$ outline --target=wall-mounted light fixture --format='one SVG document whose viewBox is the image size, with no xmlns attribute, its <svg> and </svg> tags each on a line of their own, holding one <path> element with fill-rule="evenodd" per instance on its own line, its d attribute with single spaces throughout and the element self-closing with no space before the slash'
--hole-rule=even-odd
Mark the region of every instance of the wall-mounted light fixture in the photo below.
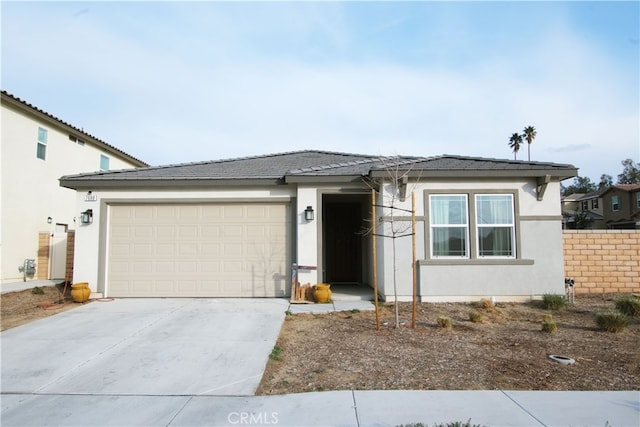
<svg viewBox="0 0 640 427">
<path fill-rule="evenodd" d="M 304 216 L 306 221 L 313 221 L 314 219 L 314 211 L 312 207 L 308 205 L 304 212 Z"/>
<path fill-rule="evenodd" d="M 82 212 L 81 211 L 80 217 L 81 223 L 84 224 L 91 224 L 93 220 L 93 214 L 92 209 L 87 209 L 86 211 Z"/>
<path fill-rule="evenodd" d="M 52 224 L 52 219 L 53 221 L 52 217 L 49 216 L 47 219 L 47 223 L 50 224 Z"/>
</svg>

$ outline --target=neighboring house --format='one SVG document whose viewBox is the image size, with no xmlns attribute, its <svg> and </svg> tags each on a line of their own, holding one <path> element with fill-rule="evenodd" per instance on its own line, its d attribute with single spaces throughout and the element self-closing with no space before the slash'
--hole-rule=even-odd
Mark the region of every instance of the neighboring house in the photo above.
<svg viewBox="0 0 640 427">
<path fill-rule="evenodd" d="M 607 228 L 614 229 L 640 229 L 640 184 L 617 184 L 604 191 L 601 196 L 604 213 L 604 220 Z"/>
<path fill-rule="evenodd" d="M 79 227 L 76 234 L 75 281 L 87 282 L 96 294 L 111 297 L 278 297 L 290 296 L 292 262 L 304 267 L 298 273 L 300 283 L 329 283 L 336 287 L 346 283 L 372 285 L 376 266 L 380 295 L 390 301 L 394 296 L 394 268 L 399 300 L 410 300 L 412 293 L 412 248 L 411 227 L 412 193 L 415 201 L 418 294 L 423 301 L 469 300 L 492 296 L 504 300 L 526 299 L 546 293 L 564 293 L 564 275 L 559 181 L 576 176 L 577 169 L 570 165 L 451 156 L 382 158 L 374 156 L 316 151 L 300 151 L 252 157 L 61 177 L 61 186 L 77 190 L 77 212 L 92 210 L 93 222 Z M 371 224 L 375 226 L 376 260 L 373 259 Z"/>
<path fill-rule="evenodd" d="M 585 194 L 577 193 L 562 198 L 563 214 L 565 218 L 565 228 L 610 229 L 640 229 L 640 184 L 618 184 L 613 186 Z"/>
<path fill-rule="evenodd" d="M 564 219 L 563 228 L 570 229 L 599 229 L 606 228 L 603 213 L 602 194 L 605 190 L 598 190 L 588 193 L 575 193 L 568 196 L 562 197 L 562 210 Z"/>
<path fill-rule="evenodd" d="M 76 208 L 75 192 L 59 186 L 59 178 L 63 175 L 94 171 L 148 166 L 143 162 L 30 104 L 2 90 L 1 95 L 1 138 L 0 163 L 1 167 L 0 202 L 0 253 L 1 283 L 35 279 L 66 279 L 72 263 L 67 263 L 67 250 L 73 251 L 72 241 L 67 242 L 67 232 L 73 230 L 80 215 Z M 34 260 L 34 265 L 29 265 L 28 260 Z"/>
</svg>

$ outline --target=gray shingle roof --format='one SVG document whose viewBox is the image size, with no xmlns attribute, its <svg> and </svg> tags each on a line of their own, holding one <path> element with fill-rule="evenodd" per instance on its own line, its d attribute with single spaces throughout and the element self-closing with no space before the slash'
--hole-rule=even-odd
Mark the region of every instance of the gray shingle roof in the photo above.
<svg viewBox="0 0 640 427">
<path fill-rule="evenodd" d="M 248 157 L 113 171 L 65 176 L 61 178 L 61 185 L 71 188 L 87 185 L 132 186 L 166 184 L 196 185 L 200 184 L 211 185 L 216 183 L 235 184 L 279 184 L 301 180 L 314 180 L 320 182 L 328 177 L 344 177 L 346 181 L 365 176 L 384 176 L 389 168 L 399 169 L 413 174 L 439 176 L 478 176 L 478 173 L 488 175 L 502 172 L 506 172 L 514 176 L 537 176 L 547 174 L 564 177 L 575 176 L 576 170 L 573 166 L 549 163 L 527 162 L 454 156 L 419 157 L 407 156 L 386 157 L 312 150 L 305 150 Z"/>
</svg>

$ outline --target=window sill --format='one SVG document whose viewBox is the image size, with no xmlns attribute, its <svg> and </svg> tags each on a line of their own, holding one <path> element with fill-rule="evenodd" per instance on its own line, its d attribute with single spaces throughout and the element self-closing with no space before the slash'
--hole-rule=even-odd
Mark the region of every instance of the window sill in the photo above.
<svg viewBox="0 0 640 427">
<path fill-rule="evenodd" d="M 422 266 L 447 265 L 487 265 L 491 266 L 504 265 L 534 265 L 534 259 L 429 259 L 427 260 L 419 260 L 417 265 Z"/>
</svg>

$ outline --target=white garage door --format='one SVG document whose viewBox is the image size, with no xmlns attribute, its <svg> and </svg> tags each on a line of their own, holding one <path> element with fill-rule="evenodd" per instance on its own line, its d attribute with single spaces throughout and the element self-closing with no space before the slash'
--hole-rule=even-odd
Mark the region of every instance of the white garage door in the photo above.
<svg viewBox="0 0 640 427">
<path fill-rule="evenodd" d="M 287 295 L 290 263 L 290 219 L 289 204 L 245 204 L 115 205 L 110 207 L 106 295 L 113 297 L 275 297 Z"/>
</svg>

